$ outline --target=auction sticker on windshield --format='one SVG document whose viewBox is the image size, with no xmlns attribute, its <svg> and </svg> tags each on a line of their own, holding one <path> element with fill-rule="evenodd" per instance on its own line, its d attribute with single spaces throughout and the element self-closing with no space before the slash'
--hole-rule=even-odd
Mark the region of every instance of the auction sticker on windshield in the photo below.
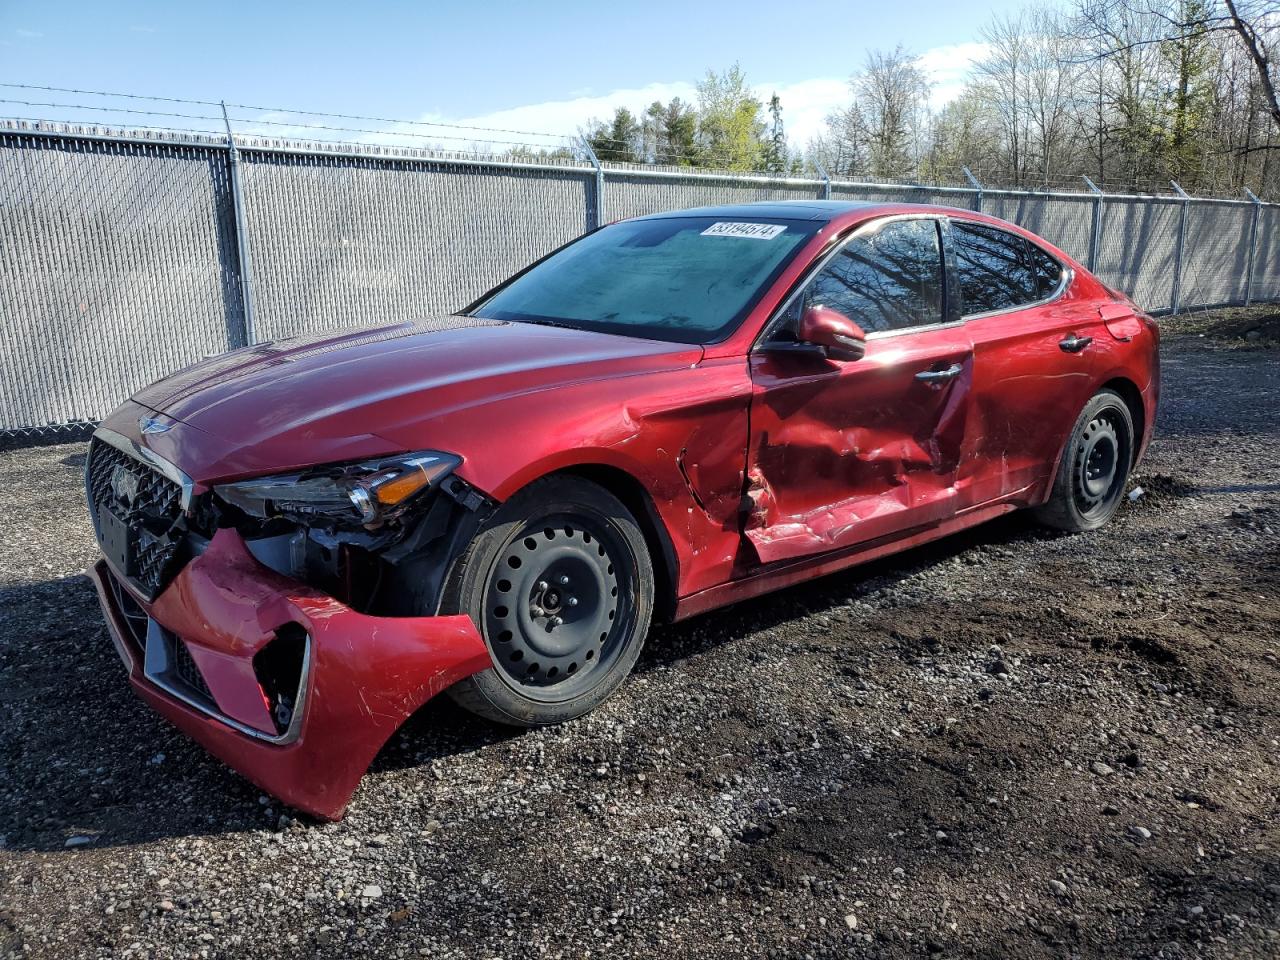
<svg viewBox="0 0 1280 960">
<path fill-rule="evenodd" d="M 785 231 L 786 227 L 782 225 L 762 223 L 742 222 L 716 222 L 702 232 L 703 236 L 725 236 L 767 240 L 774 238 Z"/>
</svg>

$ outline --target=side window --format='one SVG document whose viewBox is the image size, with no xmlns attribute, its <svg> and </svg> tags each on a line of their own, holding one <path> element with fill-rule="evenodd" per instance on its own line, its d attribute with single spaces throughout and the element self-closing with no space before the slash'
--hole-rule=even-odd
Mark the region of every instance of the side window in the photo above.
<svg viewBox="0 0 1280 960">
<path fill-rule="evenodd" d="M 801 309 L 811 305 L 827 306 L 848 316 L 868 333 L 894 330 L 939 323 L 942 319 L 942 261 L 936 221 L 930 219 L 890 221 L 872 234 L 853 237 L 810 283 L 794 310 L 796 320 Z"/>
<path fill-rule="evenodd" d="M 1029 241 L 1027 245 L 1030 263 L 1037 282 L 1037 300 L 1045 299 L 1052 295 L 1059 285 L 1063 269 L 1059 262 L 1042 249 Z"/>
<path fill-rule="evenodd" d="M 965 315 L 1009 309 L 1033 303 L 1046 298 L 1057 287 L 1061 272 L 1061 266 L 1043 250 L 1021 237 L 996 228 L 953 220 L 950 233 Z"/>
</svg>

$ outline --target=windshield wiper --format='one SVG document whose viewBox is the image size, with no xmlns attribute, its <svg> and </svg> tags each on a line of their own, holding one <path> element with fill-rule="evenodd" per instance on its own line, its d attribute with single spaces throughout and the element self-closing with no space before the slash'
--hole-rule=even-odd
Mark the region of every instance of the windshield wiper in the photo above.
<svg viewBox="0 0 1280 960">
<path fill-rule="evenodd" d="M 582 328 L 573 324 L 563 321 L 540 317 L 521 317 L 519 318 L 508 318 L 514 322 L 531 324 L 563 329 L 576 330 L 581 330 Z"/>
</svg>

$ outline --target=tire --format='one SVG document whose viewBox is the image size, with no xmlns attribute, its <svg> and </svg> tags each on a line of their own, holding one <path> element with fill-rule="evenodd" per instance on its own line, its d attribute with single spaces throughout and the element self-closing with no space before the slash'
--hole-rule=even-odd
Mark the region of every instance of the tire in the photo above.
<svg viewBox="0 0 1280 960">
<path fill-rule="evenodd" d="M 479 532 L 455 566 L 445 590 L 443 611 L 471 615 L 487 644 L 495 666 L 453 685 L 448 691 L 453 700 L 471 712 L 507 725 L 530 727 L 560 723 L 584 715 L 611 695 L 634 667 L 647 633 L 653 608 L 654 574 L 643 531 L 626 507 L 606 489 L 576 476 L 551 476 L 534 482 L 504 503 Z"/>
<path fill-rule="evenodd" d="M 1122 501 L 1133 462 L 1135 450 L 1133 417 L 1125 401 L 1115 391 L 1104 389 L 1091 398 L 1080 413 L 1064 448 L 1048 501 L 1036 509 L 1036 516 L 1044 525 L 1071 532 L 1083 532 L 1101 527 L 1113 517 Z"/>
</svg>

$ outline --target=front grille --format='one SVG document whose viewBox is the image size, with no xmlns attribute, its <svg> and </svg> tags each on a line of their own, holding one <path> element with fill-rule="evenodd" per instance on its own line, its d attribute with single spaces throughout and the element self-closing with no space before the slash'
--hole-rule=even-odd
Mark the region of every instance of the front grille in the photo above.
<svg viewBox="0 0 1280 960">
<path fill-rule="evenodd" d="M 96 437 L 90 444 L 86 477 L 88 503 L 98 540 L 103 542 L 103 512 L 109 510 L 123 522 L 128 531 L 127 569 L 121 571 L 149 597 L 155 596 L 175 573 L 185 540 L 179 527 L 182 516 L 182 486 L 132 455 Z"/>
<path fill-rule="evenodd" d="M 211 702 L 213 698 L 210 690 L 185 644 L 181 639 L 173 638 L 172 650 L 173 656 L 173 669 L 179 679 L 193 691 Z"/>
</svg>

